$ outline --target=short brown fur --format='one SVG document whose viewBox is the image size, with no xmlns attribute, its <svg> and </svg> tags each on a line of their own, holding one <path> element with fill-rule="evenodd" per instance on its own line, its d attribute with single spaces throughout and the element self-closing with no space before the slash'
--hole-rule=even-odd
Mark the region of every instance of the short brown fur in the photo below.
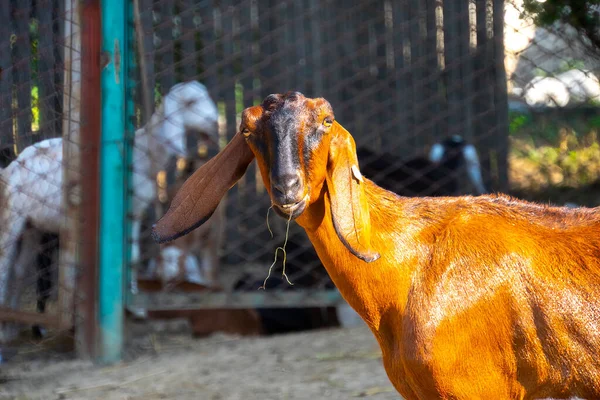
<svg viewBox="0 0 600 400">
<path fill-rule="evenodd" d="M 328 273 L 344 297 L 368 324 L 382 348 L 385 369 L 396 389 L 405 399 L 528 399 L 554 397 L 600 398 L 600 209 L 571 209 L 542 206 L 499 195 L 447 198 L 404 198 L 387 191 L 351 172 L 356 159 L 353 141 L 348 132 L 335 122 L 329 128 L 318 130 L 312 125 L 322 122 L 313 116 L 325 100 L 300 98 L 294 118 L 301 119 L 299 138 L 324 131 L 323 138 L 312 150 L 298 197 L 308 194 L 309 200 L 292 215 L 306 231 Z M 273 98 L 270 104 L 246 109 L 235 147 L 243 134 L 258 163 L 265 184 L 272 199 L 271 168 L 257 144 L 273 140 L 269 119 L 285 101 L 287 94 Z M 159 240 L 173 234 L 173 227 L 182 232 L 204 218 L 209 211 L 201 208 L 191 214 L 186 206 L 190 220 L 182 222 L 176 209 L 156 224 L 154 233 Z M 180 195 L 198 203 L 205 194 L 184 185 Z M 237 164 L 236 168 L 244 169 L 250 161 L 229 159 L 222 162 Z M 223 187 L 236 183 L 228 181 L 217 186 Z M 195 174 L 204 175 L 207 170 L 199 169 Z M 218 180 L 220 169 L 212 168 Z M 273 203 L 285 213 L 284 205 Z"/>
</svg>

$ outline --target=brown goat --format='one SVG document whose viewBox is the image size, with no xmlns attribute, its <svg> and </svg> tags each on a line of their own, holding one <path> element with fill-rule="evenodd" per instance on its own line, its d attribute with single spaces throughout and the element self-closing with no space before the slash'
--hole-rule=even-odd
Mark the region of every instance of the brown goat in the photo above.
<svg viewBox="0 0 600 400">
<path fill-rule="evenodd" d="M 153 235 L 159 241 L 168 241 L 191 231 L 208 219 L 224 194 L 242 175 L 255 157 L 274 207 L 282 217 L 295 219 L 306 231 L 320 259 L 343 296 L 368 324 L 382 348 L 384 368 L 395 387 L 405 399 L 528 399 L 548 397 L 600 398 L 600 209 L 569 209 L 537 205 L 503 196 L 407 198 L 388 192 L 360 175 L 353 137 L 335 121 L 331 105 L 322 98 L 310 99 L 292 91 L 284 95 L 269 95 L 262 104 L 243 111 L 240 130 L 227 146 L 184 184 L 165 216 L 154 226 Z"/>
</svg>

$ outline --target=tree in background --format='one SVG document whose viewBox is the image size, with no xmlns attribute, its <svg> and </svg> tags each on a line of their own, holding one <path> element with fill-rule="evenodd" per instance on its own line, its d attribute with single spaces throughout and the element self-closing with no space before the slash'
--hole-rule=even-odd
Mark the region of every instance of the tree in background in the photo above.
<svg viewBox="0 0 600 400">
<path fill-rule="evenodd" d="M 557 22 L 561 22 L 569 25 L 576 29 L 589 43 L 600 56 L 600 0 L 524 0 L 523 6 L 525 16 L 532 17 L 536 25 L 542 27 L 549 27 Z"/>
</svg>

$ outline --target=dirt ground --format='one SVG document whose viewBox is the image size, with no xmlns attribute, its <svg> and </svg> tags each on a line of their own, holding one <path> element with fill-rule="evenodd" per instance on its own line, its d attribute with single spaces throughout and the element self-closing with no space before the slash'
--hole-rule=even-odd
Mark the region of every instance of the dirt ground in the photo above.
<svg viewBox="0 0 600 400">
<path fill-rule="evenodd" d="M 223 335 L 216 335 L 203 339 L 192 339 L 183 321 L 155 322 L 150 329 L 147 323 L 128 324 L 128 333 L 136 339 L 128 340 L 126 361 L 117 365 L 100 367 L 85 361 L 74 361 L 64 354 L 27 356 L 27 350 L 0 368 L 0 399 L 42 399 L 46 400 L 61 399 L 145 399 L 259 400 L 340 399 L 365 398 L 376 400 L 400 399 L 388 380 L 383 368 L 380 351 L 370 331 L 365 327 L 317 331 L 264 338 L 241 338 Z"/>
</svg>

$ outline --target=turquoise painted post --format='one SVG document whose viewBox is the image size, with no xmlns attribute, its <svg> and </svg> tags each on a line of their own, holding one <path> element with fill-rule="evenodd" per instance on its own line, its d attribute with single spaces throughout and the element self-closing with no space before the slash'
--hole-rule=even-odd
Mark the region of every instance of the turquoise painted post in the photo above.
<svg viewBox="0 0 600 400">
<path fill-rule="evenodd" d="M 102 118 L 100 160 L 100 204 L 99 263 L 99 295 L 98 310 L 99 326 L 98 363 L 112 363 L 121 360 L 123 346 L 124 312 L 124 283 L 126 252 L 126 179 L 127 175 L 125 143 L 126 127 L 126 63 L 127 35 L 126 12 L 129 1 L 117 0 L 102 0 L 101 5 L 102 29 L 102 51 L 107 63 L 102 70 L 101 82 L 102 98 Z"/>
</svg>

